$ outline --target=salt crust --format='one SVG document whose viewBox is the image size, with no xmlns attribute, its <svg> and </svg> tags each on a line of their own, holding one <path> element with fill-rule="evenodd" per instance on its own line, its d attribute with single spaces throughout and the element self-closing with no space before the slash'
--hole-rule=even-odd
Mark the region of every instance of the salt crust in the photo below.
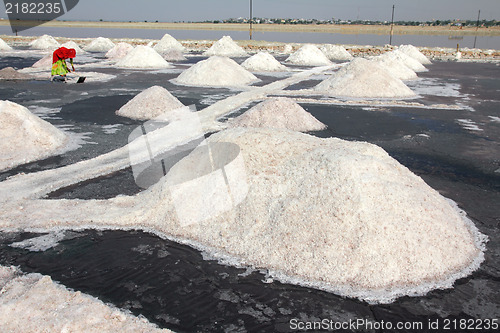
<svg viewBox="0 0 500 333">
<path fill-rule="evenodd" d="M 18 165 L 41 159 L 52 155 L 62 148 L 67 143 L 67 136 L 61 131 L 52 125 L 33 114 L 26 108 L 18 104 L 8 101 L 0 101 L 0 170 L 8 169 Z"/>
<path fill-rule="evenodd" d="M 404 53 L 398 50 L 394 50 L 380 55 L 381 58 L 386 58 L 394 60 L 396 60 L 403 63 L 409 68 L 415 72 L 423 72 L 428 71 L 419 61 Z"/>
<path fill-rule="evenodd" d="M 309 113 L 303 109 L 300 105 L 291 99 L 284 97 L 277 97 L 268 99 L 258 104 L 236 118 L 232 119 L 228 122 L 229 127 L 254 127 L 275 128 L 286 129 L 303 132 L 324 130 L 326 126 L 315 118 Z"/>
<path fill-rule="evenodd" d="M 415 59 L 424 65 L 429 64 L 431 64 L 431 61 L 413 45 L 402 45 L 397 49 L 400 51 Z"/>
<path fill-rule="evenodd" d="M 159 54 L 152 48 L 147 46 L 139 45 L 132 50 L 124 57 L 119 60 L 116 64 L 117 67 L 134 68 L 142 69 L 159 68 L 168 68 L 172 66 Z"/>
<path fill-rule="evenodd" d="M 29 44 L 32 49 L 47 50 L 54 50 L 60 47 L 60 45 L 52 36 L 48 35 L 43 35 Z"/>
<path fill-rule="evenodd" d="M 244 68 L 250 71 L 256 72 L 279 71 L 288 71 L 288 68 L 275 59 L 272 55 L 267 52 L 259 52 L 244 61 L 241 65 Z"/>
<path fill-rule="evenodd" d="M 287 63 L 298 65 L 309 66 L 321 66 L 330 65 L 331 62 L 322 51 L 321 51 L 314 45 L 310 44 L 306 44 L 298 50 L 289 56 L 286 60 Z"/>
<path fill-rule="evenodd" d="M 183 45 L 175 39 L 175 38 L 168 34 L 165 34 L 159 42 L 153 47 L 155 51 L 156 51 L 161 54 L 164 52 L 171 50 L 177 50 L 183 53 L 185 49 Z"/>
<path fill-rule="evenodd" d="M 115 46 L 115 45 L 110 39 L 102 37 L 98 37 L 98 38 L 93 39 L 88 45 L 84 47 L 85 50 L 89 52 L 107 52 Z"/>
<path fill-rule="evenodd" d="M 13 48 L 7 44 L 4 40 L 0 38 L 0 51 L 8 51 L 13 50 Z"/>
<path fill-rule="evenodd" d="M 66 289 L 65 287 L 52 281 L 50 277 L 35 273 L 23 275 L 19 270 L 13 267 L 6 267 L 0 266 L 0 331 L 5 332 L 121 332 L 171 332 L 166 329 L 160 329 L 155 325 L 134 316 L 130 313 L 106 304 L 94 297 Z"/>
<path fill-rule="evenodd" d="M 353 56 L 343 47 L 339 45 L 329 44 L 325 44 L 320 47 L 321 51 L 326 55 L 329 60 L 334 61 L 349 61 L 353 59 Z"/>
<path fill-rule="evenodd" d="M 259 79 L 240 65 L 230 58 L 217 56 L 213 56 L 205 60 L 200 61 L 183 72 L 175 79 L 171 81 L 178 84 L 194 86 L 217 86 L 221 87 L 234 86 L 244 86 L 259 81 Z"/>
<path fill-rule="evenodd" d="M 68 42 L 62 44 L 61 47 L 65 47 L 69 49 L 75 49 L 76 53 L 77 56 L 82 54 L 86 53 L 76 42 L 72 41 L 68 41 Z"/>
<path fill-rule="evenodd" d="M 381 66 L 375 62 L 361 58 L 356 58 L 348 64 L 340 69 L 329 78 L 317 85 L 314 89 L 332 95 L 345 97 L 366 98 L 395 98 L 414 97 L 415 93 L 400 80 L 389 73 Z"/>
<path fill-rule="evenodd" d="M 203 55 L 208 56 L 216 56 L 237 57 L 243 57 L 248 55 L 239 45 L 234 42 L 230 36 L 224 36 L 219 40 L 212 45 L 208 50 L 203 53 Z"/>
<path fill-rule="evenodd" d="M 127 55 L 130 51 L 134 49 L 134 48 L 131 44 L 124 42 L 119 42 L 105 54 L 105 57 L 112 60 L 116 60 L 121 59 Z"/>
<path fill-rule="evenodd" d="M 387 71 L 397 78 L 401 80 L 412 80 L 417 79 L 417 74 L 411 69 L 399 58 L 395 56 L 393 52 L 389 52 L 382 55 L 374 57 L 372 60 L 375 61 L 383 67 Z M 421 65 L 420 63 L 417 64 Z"/>
<path fill-rule="evenodd" d="M 165 88 L 158 86 L 153 86 L 140 93 L 128 102 L 117 111 L 116 112 L 117 115 L 139 120 L 149 120 L 155 118 L 168 112 L 174 110 L 184 107 L 184 105 L 167 90 Z"/>
</svg>

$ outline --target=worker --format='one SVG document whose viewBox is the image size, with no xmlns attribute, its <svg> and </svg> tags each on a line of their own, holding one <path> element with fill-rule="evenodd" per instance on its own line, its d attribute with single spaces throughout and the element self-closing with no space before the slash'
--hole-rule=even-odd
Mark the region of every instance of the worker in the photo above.
<svg viewBox="0 0 500 333">
<path fill-rule="evenodd" d="M 53 56 L 51 75 L 51 81 L 61 81 L 65 82 L 67 73 L 71 72 L 66 63 L 66 59 L 70 59 L 71 68 L 73 72 L 75 71 L 73 63 L 73 59 L 76 55 L 76 49 L 70 49 L 62 47 L 54 51 Z"/>
</svg>

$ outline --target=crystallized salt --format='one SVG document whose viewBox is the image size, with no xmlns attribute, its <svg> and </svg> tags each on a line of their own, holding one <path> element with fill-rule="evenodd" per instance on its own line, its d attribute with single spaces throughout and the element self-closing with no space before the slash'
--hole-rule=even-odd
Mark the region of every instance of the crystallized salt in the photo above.
<svg viewBox="0 0 500 333">
<path fill-rule="evenodd" d="M 268 99 L 258 104 L 247 111 L 243 114 L 233 119 L 228 122 L 230 127 L 251 127 L 278 128 L 304 132 L 324 130 L 326 126 L 315 118 L 298 104 L 290 98 L 280 97 Z"/>
<path fill-rule="evenodd" d="M 139 45 L 132 50 L 124 57 L 119 60 L 116 64 L 117 67 L 134 68 L 142 69 L 149 68 L 167 68 L 171 66 L 165 59 L 152 48 L 147 46 Z"/>
<path fill-rule="evenodd" d="M 0 38 L 0 51 L 7 51 L 12 50 L 12 47 L 7 44 L 4 40 Z"/>
<path fill-rule="evenodd" d="M 325 44 L 320 47 L 320 49 L 326 56 L 329 60 L 334 61 L 348 61 L 353 59 L 353 56 L 343 47 L 339 45 L 327 44 Z"/>
<path fill-rule="evenodd" d="M 12 67 L 6 67 L 0 70 L 0 80 L 27 80 L 32 79 L 32 76 L 28 74 L 24 74 L 20 73 Z"/>
<path fill-rule="evenodd" d="M 193 86 L 241 86 L 250 84 L 260 80 L 233 60 L 226 57 L 213 56 L 205 60 L 200 61 L 180 74 L 177 78 L 173 80 L 174 83 Z"/>
<path fill-rule="evenodd" d="M 76 42 L 72 41 L 69 41 L 61 45 L 61 47 L 65 47 L 69 49 L 75 49 L 77 55 L 81 54 L 86 53 Z"/>
<path fill-rule="evenodd" d="M 314 45 L 310 44 L 306 44 L 298 50 L 289 56 L 286 60 L 286 62 L 297 65 L 310 66 L 319 66 L 330 65 L 331 63 L 322 51 L 321 51 Z"/>
<path fill-rule="evenodd" d="M 361 58 L 356 58 L 348 64 L 340 69 L 330 77 L 317 85 L 314 89 L 331 95 L 348 97 L 373 98 L 393 98 L 412 97 L 416 94 L 400 80 L 392 75 L 381 66 L 375 62 Z"/>
<path fill-rule="evenodd" d="M 292 45 L 288 44 L 287 43 L 284 47 L 283 52 L 285 54 L 290 54 L 293 52 L 293 48 Z"/>
<path fill-rule="evenodd" d="M 258 72 L 275 71 L 288 71 L 287 67 L 283 65 L 278 61 L 270 54 L 267 52 L 259 52 L 244 61 L 241 65 L 244 68 L 250 71 Z"/>
<path fill-rule="evenodd" d="M 136 96 L 119 109 L 116 113 L 117 115 L 139 120 L 149 120 L 174 110 L 184 107 L 184 105 L 167 90 L 165 88 L 158 86 L 154 86 L 145 90 Z"/>
<path fill-rule="evenodd" d="M 47 50 L 54 50 L 60 47 L 60 45 L 52 36 L 48 35 L 43 35 L 29 44 L 32 49 Z"/>
<path fill-rule="evenodd" d="M 416 73 L 411 69 L 399 58 L 392 52 L 389 52 L 373 58 L 372 60 L 377 62 L 379 64 L 386 70 L 399 79 L 404 80 L 409 80 L 416 79 L 417 77 Z M 417 64 L 421 65 L 420 63 Z"/>
<path fill-rule="evenodd" d="M 230 36 L 224 36 L 219 40 L 212 45 L 208 50 L 203 53 L 203 55 L 208 56 L 219 56 L 234 57 L 238 57 L 247 56 L 247 53 L 239 45 L 234 42 Z"/>
<path fill-rule="evenodd" d="M 413 45 L 402 45 L 400 46 L 399 46 L 398 50 L 415 59 L 424 65 L 427 64 L 431 64 L 431 61 Z"/>
<path fill-rule="evenodd" d="M 99 37 L 94 39 L 93 39 L 84 49 L 89 52 L 107 52 L 114 47 L 115 44 L 109 39 L 107 38 Z"/>
<path fill-rule="evenodd" d="M 155 51 L 156 51 L 161 54 L 164 52 L 171 50 L 177 50 L 181 52 L 185 50 L 184 46 L 173 37 L 169 34 L 165 34 L 162 38 L 154 47 Z"/>
<path fill-rule="evenodd" d="M 47 55 L 36 62 L 31 66 L 34 68 L 45 68 L 50 69 L 51 67 L 53 58 L 52 55 Z"/>
<path fill-rule="evenodd" d="M 187 58 L 183 55 L 181 51 L 175 49 L 172 49 L 164 51 L 161 54 L 165 60 L 173 62 L 187 60 Z"/>
<path fill-rule="evenodd" d="M 0 101 L 0 170 L 4 170 L 18 165 L 41 159 L 52 155 L 65 145 L 67 141 L 67 136 L 61 131 L 52 125 L 33 114 L 26 108 L 18 104 L 7 101 Z"/>
<path fill-rule="evenodd" d="M 396 60 L 404 64 L 413 71 L 416 72 L 423 72 L 428 71 L 420 62 L 404 53 L 399 50 L 394 50 L 380 55 L 381 58 L 387 58 L 392 60 Z"/>
<path fill-rule="evenodd" d="M 116 60 L 120 59 L 124 57 L 134 48 L 131 44 L 124 42 L 119 42 L 105 54 L 105 57 L 112 60 Z"/>
</svg>

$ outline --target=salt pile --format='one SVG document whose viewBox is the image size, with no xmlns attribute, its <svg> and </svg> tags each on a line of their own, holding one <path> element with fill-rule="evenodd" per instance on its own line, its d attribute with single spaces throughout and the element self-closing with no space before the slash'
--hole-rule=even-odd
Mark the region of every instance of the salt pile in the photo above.
<svg viewBox="0 0 500 333">
<path fill-rule="evenodd" d="M 123 42 L 119 42 L 105 54 L 105 57 L 112 60 L 116 60 L 120 59 L 124 57 L 134 48 L 131 44 Z"/>
<path fill-rule="evenodd" d="M 171 49 L 163 52 L 161 54 L 165 60 L 173 62 L 187 60 L 187 58 L 183 55 L 181 51 L 175 49 Z"/>
<path fill-rule="evenodd" d="M 409 80 L 416 79 L 417 77 L 416 73 L 411 69 L 393 52 L 388 52 L 373 58 L 372 60 L 377 62 L 379 64 L 386 70 L 399 79 L 404 80 Z M 418 65 L 422 66 L 419 62 Z"/>
<path fill-rule="evenodd" d="M 168 112 L 174 110 L 184 107 L 184 105 L 167 90 L 165 88 L 158 86 L 154 86 L 145 90 L 136 96 L 119 109 L 116 113 L 117 115 L 139 120 L 149 120 L 155 118 Z"/>
<path fill-rule="evenodd" d="M 258 78 L 231 59 L 226 57 L 213 56 L 205 60 L 200 61 L 180 74 L 176 79 L 172 80 L 174 83 L 193 86 L 241 86 L 250 84 L 259 81 Z"/>
<path fill-rule="evenodd" d="M 317 85 L 314 89 L 331 95 L 348 97 L 363 98 L 395 98 L 412 97 L 416 94 L 399 79 L 395 77 L 374 61 L 370 61 L 362 58 L 356 58 L 348 64 L 340 69 L 329 78 Z"/>
<path fill-rule="evenodd" d="M 349 61 L 353 59 L 353 56 L 343 47 L 339 45 L 327 44 L 325 44 L 320 47 L 320 49 L 326 56 L 329 60 L 334 61 Z"/>
<path fill-rule="evenodd" d="M 12 46 L 11 48 L 4 40 L 0 38 L 0 51 L 8 51 L 12 50 Z"/>
<path fill-rule="evenodd" d="M 52 65 L 52 61 L 53 59 L 52 55 L 47 55 L 33 64 L 32 67 L 35 68 L 43 68 L 50 69 Z"/>
<path fill-rule="evenodd" d="M 7 101 L 0 101 L 0 170 L 4 170 L 18 165 L 41 159 L 52 155 L 65 145 L 67 138 L 64 133 L 52 125 L 33 114 L 26 108 L 18 104 Z"/>
<path fill-rule="evenodd" d="M 89 52 L 106 52 L 113 48 L 115 44 L 109 39 L 107 38 L 99 37 L 94 39 L 84 48 L 84 49 Z"/>
<path fill-rule="evenodd" d="M 224 36 L 219 40 L 212 45 L 208 50 L 203 53 L 203 55 L 208 56 L 219 56 L 234 57 L 238 57 L 247 56 L 247 53 L 238 45 L 234 42 L 230 36 Z"/>
<path fill-rule="evenodd" d="M 293 52 L 293 48 L 292 45 L 288 44 L 287 43 L 284 47 L 283 52 L 285 54 L 290 54 Z"/>
<path fill-rule="evenodd" d="M 289 56 L 286 60 L 286 62 L 297 65 L 310 66 L 319 66 L 330 65 L 331 63 L 322 51 L 321 51 L 315 46 L 311 44 L 306 44 L 298 50 Z"/>
<path fill-rule="evenodd" d="M 286 129 L 303 132 L 324 130 L 326 126 L 315 118 L 309 113 L 303 109 L 300 105 L 291 99 L 282 97 L 268 99 L 258 104 L 236 118 L 229 121 L 229 127 L 252 127 L 275 128 Z"/>
<path fill-rule="evenodd" d="M 147 46 L 139 45 L 132 50 L 124 57 L 119 60 L 116 64 L 117 67 L 134 68 L 142 69 L 155 68 L 167 68 L 171 66 L 165 59 L 152 48 Z"/>
<path fill-rule="evenodd" d="M 449 288 L 457 278 L 464 277 L 476 269 L 484 258 L 484 238 L 467 218 L 446 199 L 377 146 L 362 142 L 350 142 L 335 138 L 323 139 L 288 130 L 235 128 L 214 134 L 208 139 L 209 143 L 223 142 L 236 144 L 245 163 L 248 191 L 245 199 L 232 210 L 201 222 L 185 225 L 180 223 L 171 200 L 168 184 L 178 175 L 200 174 L 197 149 L 173 167 L 163 181 L 144 194 L 149 209 L 143 218 L 163 227 L 168 233 L 227 254 L 252 267 L 269 269 L 272 276 L 281 280 L 315 287 L 373 302 L 388 302 L 399 296 L 421 294 L 435 288 Z"/>
<path fill-rule="evenodd" d="M 161 54 L 162 53 L 171 50 L 177 50 L 181 52 L 185 50 L 184 46 L 173 37 L 169 34 L 165 34 L 162 38 L 154 47 L 155 51 L 156 51 Z"/>
<path fill-rule="evenodd" d="M 69 41 L 65 43 L 60 46 L 65 47 L 69 49 L 75 49 L 77 55 L 81 54 L 86 53 L 76 42 L 72 41 Z"/>
<path fill-rule="evenodd" d="M 0 331 L 5 332 L 134 332 L 170 332 L 166 330 L 161 330 L 156 326 L 121 310 L 107 305 L 95 298 L 81 293 L 69 290 L 63 286 L 53 282 L 50 277 L 35 273 L 24 275 L 14 268 L 0 267 L 0 320 Z"/>
<path fill-rule="evenodd" d="M 391 60 L 395 60 L 400 62 L 404 64 L 413 71 L 416 72 L 423 72 L 428 71 L 420 62 L 404 53 L 398 50 L 394 50 L 394 51 L 387 52 L 379 56 L 382 58 L 387 58 Z"/>
<path fill-rule="evenodd" d="M 413 45 L 402 45 L 400 46 L 399 46 L 398 50 L 415 59 L 424 65 L 427 64 L 431 64 L 431 61 Z"/>
<path fill-rule="evenodd" d="M 0 80 L 28 80 L 32 79 L 32 75 L 24 74 L 20 73 L 13 68 L 11 67 L 7 67 L 0 70 Z"/>
<path fill-rule="evenodd" d="M 54 50 L 60 47 L 60 45 L 52 36 L 48 35 L 43 35 L 29 44 L 32 49 L 47 50 Z"/>
<path fill-rule="evenodd" d="M 259 52 L 244 61 L 241 65 L 244 68 L 250 71 L 260 72 L 275 71 L 288 71 L 287 67 L 283 65 L 278 61 L 270 54 L 267 52 Z"/>
</svg>

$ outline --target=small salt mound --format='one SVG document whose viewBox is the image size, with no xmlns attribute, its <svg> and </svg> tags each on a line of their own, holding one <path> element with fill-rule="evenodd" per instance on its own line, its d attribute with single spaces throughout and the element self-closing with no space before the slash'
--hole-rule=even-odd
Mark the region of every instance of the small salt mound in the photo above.
<svg viewBox="0 0 500 333">
<path fill-rule="evenodd" d="M 52 36 L 48 35 L 43 35 L 29 44 L 32 49 L 47 50 L 54 50 L 60 47 L 60 45 Z"/>
<path fill-rule="evenodd" d="M 289 56 L 286 60 L 286 62 L 297 65 L 310 66 L 319 66 L 330 65 L 331 63 L 322 51 L 318 49 L 315 45 L 310 44 L 306 44 L 298 50 Z"/>
<path fill-rule="evenodd" d="M 119 109 L 116 113 L 117 115 L 139 120 L 149 120 L 155 118 L 168 112 L 174 110 L 184 107 L 184 105 L 167 90 L 165 88 L 158 86 L 154 86 L 145 90 L 136 96 Z"/>
<path fill-rule="evenodd" d="M 8 51 L 12 50 L 12 47 L 7 44 L 4 40 L 0 38 L 0 51 Z"/>
<path fill-rule="evenodd" d="M 67 137 L 64 133 L 52 125 L 33 114 L 26 108 L 18 104 L 7 101 L 0 101 L 0 170 L 7 169 L 22 164 L 41 159 L 52 155 L 65 145 Z"/>
<path fill-rule="evenodd" d="M 300 105 L 291 99 L 283 97 L 269 98 L 263 102 L 258 104 L 236 118 L 229 121 L 229 127 L 253 127 L 276 128 L 286 129 L 303 132 L 324 130 L 326 126 L 315 118 L 309 113 L 303 109 Z"/>
<path fill-rule="evenodd" d="M 320 47 L 320 49 L 326 56 L 329 60 L 334 61 L 349 61 L 353 59 L 353 56 L 343 47 L 339 45 L 327 44 L 325 44 Z"/>
<path fill-rule="evenodd" d="M 293 52 L 293 48 L 292 45 L 288 44 L 286 44 L 283 49 L 283 53 L 286 54 L 291 54 Z"/>
<path fill-rule="evenodd" d="M 51 55 L 47 55 L 33 64 L 32 67 L 35 68 L 43 68 L 50 69 L 52 65 L 53 56 Z"/>
<path fill-rule="evenodd" d="M 184 46 L 173 37 L 169 34 L 165 34 L 159 42 L 154 47 L 155 51 L 156 51 L 161 54 L 169 50 L 177 50 L 181 52 L 185 50 Z"/>
<path fill-rule="evenodd" d="M 194 86 L 239 86 L 248 85 L 259 80 L 258 78 L 231 59 L 226 57 L 213 56 L 205 60 L 199 62 L 183 72 L 175 79 L 172 82 L 179 84 Z"/>
<path fill-rule="evenodd" d="M 396 60 L 403 63 L 409 68 L 415 72 L 423 72 L 428 71 L 420 62 L 404 53 L 398 50 L 393 50 L 395 51 L 388 52 L 381 55 L 382 58 L 385 57 Z"/>
<path fill-rule="evenodd" d="M 241 65 L 244 68 L 250 71 L 258 72 L 275 71 L 287 71 L 288 68 L 275 59 L 272 55 L 267 52 L 259 52 L 244 61 Z"/>
<path fill-rule="evenodd" d="M 372 60 L 377 62 L 379 64 L 385 69 L 393 75 L 399 79 L 404 80 L 409 80 L 416 79 L 417 77 L 416 73 L 411 69 L 398 57 L 392 52 L 389 52 L 373 58 Z"/>
<path fill-rule="evenodd" d="M 0 80 L 28 80 L 32 79 L 32 76 L 28 74 L 24 74 L 20 73 L 13 68 L 11 67 L 7 67 L 0 70 Z"/>
<path fill-rule="evenodd" d="M 389 73 L 381 66 L 375 62 L 360 58 L 356 58 L 348 64 L 340 69 L 329 78 L 317 85 L 314 89 L 331 95 L 348 97 L 363 98 L 393 98 L 412 97 L 416 94 L 400 80 Z"/>
<path fill-rule="evenodd" d="M 90 42 L 84 49 L 89 52 L 107 52 L 115 46 L 115 45 L 110 39 L 101 37 L 98 37 Z"/>
<path fill-rule="evenodd" d="M 208 50 L 203 53 L 203 55 L 208 56 L 219 56 L 234 57 L 238 57 L 247 56 L 247 53 L 239 45 L 234 42 L 230 36 L 224 36 L 219 40 L 212 45 Z"/>
<path fill-rule="evenodd" d="M 118 42 L 113 48 L 108 51 L 105 55 L 108 59 L 116 60 L 121 59 L 127 55 L 134 48 L 131 44 L 123 42 Z"/>
<path fill-rule="evenodd" d="M 165 59 L 152 48 L 147 46 L 139 45 L 129 52 L 126 56 L 119 60 L 116 64 L 117 67 L 134 68 L 142 69 L 155 68 L 167 68 L 171 66 Z"/>
<path fill-rule="evenodd" d="M 181 51 L 175 49 L 171 49 L 163 52 L 161 54 L 165 60 L 173 62 L 187 60 L 187 58 L 183 55 Z"/>
<path fill-rule="evenodd" d="M 400 46 L 399 46 L 398 50 L 415 59 L 424 65 L 427 64 L 431 64 L 431 61 L 413 45 L 402 45 Z"/>
<path fill-rule="evenodd" d="M 76 42 L 72 41 L 69 41 L 65 43 L 60 46 L 65 47 L 69 49 L 75 49 L 77 55 L 81 54 L 86 53 Z"/>
</svg>

